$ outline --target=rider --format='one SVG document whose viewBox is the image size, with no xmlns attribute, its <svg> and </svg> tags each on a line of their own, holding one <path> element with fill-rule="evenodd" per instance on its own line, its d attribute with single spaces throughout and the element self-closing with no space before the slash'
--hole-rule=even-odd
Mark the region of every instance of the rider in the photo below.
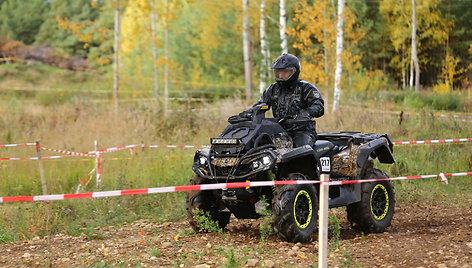
<svg viewBox="0 0 472 268">
<path fill-rule="evenodd" d="M 309 145 L 313 147 L 317 137 L 315 128 L 316 122 L 311 118 L 316 117 L 321 117 L 324 113 L 324 102 L 317 87 L 306 81 L 299 79 L 300 69 L 300 63 L 297 57 L 293 55 L 284 53 L 273 62 L 271 68 L 273 69 L 276 82 L 271 84 L 264 92 L 261 98 L 256 105 L 261 103 L 265 103 L 272 107 L 272 111 L 275 119 L 279 122 L 292 138 L 294 147 L 299 147 L 305 145 Z M 301 123 L 290 123 L 288 119 L 293 119 Z M 251 109 L 242 113 L 249 113 Z"/>
</svg>

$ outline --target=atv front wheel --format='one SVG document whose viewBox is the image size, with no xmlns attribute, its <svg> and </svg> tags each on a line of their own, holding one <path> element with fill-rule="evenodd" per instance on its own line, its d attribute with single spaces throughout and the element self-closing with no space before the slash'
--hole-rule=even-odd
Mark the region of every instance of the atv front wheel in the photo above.
<svg viewBox="0 0 472 268">
<path fill-rule="evenodd" d="M 382 182 L 362 183 L 361 187 L 362 191 L 361 196 L 361 201 L 347 206 L 347 210 L 348 220 L 362 231 L 368 233 L 380 233 L 385 231 L 388 226 L 390 226 L 393 217 L 395 204 L 395 198 L 393 184 L 389 181 L 380 181 Z M 375 179 L 388 178 L 388 176 L 381 170 L 371 168 L 367 170 L 367 179 Z"/>
<path fill-rule="evenodd" d="M 318 202 L 316 190 L 314 185 L 304 184 L 306 185 L 288 185 L 278 186 L 272 201 L 273 213 L 273 227 L 276 234 L 281 238 L 290 242 L 297 242 L 306 243 L 311 241 L 317 226 L 318 210 Z M 307 180 L 302 174 L 295 173 L 289 175 L 287 179 L 290 180 Z"/>
<path fill-rule="evenodd" d="M 220 229 L 222 229 L 229 223 L 231 214 L 230 212 L 221 212 L 218 205 L 219 195 L 218 190 L 208 190 L 202 191 L 190 191 L 186 192 L 186 208 L 188 220 L 193 229 L 197 232 L 207 232 L 207 230 L 196 221 L 195 216 L 196 210 L 201 210 L 206 214 L 207 212 L 210 217 L 210 220 L 217 222 Z M 196 175 L 190 180 L 190 185 L 198 185 L 204 183 L 204 179 Z"/>
</svg>

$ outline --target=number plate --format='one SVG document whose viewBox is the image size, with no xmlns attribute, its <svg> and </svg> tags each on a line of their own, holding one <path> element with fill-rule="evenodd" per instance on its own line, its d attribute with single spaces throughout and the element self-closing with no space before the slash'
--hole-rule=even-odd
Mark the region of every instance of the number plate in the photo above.
<svg viewBox="0 0 472 268">
<path fill-rule="evenodd" d="M 320 158 L 321 166 L 321 171 L 324 173 L 329 173 L 331 171 L 330 164 L 330 158 L 328 157 L 322 157 Z"/>
</svg>

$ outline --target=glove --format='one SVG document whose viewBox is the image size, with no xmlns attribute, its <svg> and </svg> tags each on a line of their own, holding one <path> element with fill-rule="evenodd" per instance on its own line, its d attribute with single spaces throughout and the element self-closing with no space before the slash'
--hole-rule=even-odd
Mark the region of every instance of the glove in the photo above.
<svg viewBox="0 0 472 268">
<path fill-rule="evenodd" d="M 238 118 L 244 119 L 242 118 L 247 119 L 252 119 L 253 110 L 251 109 L 247 109 L 246 111 L 240 112 L 238 116 L 240 117 Z"/>
<path fill-rule="evenodd" d="M 301 110 L 300 113 L 295 116 L 295 119 L 298 120 L 304 120 L 308 121 L 312 119 L 312 118 L 308 112 L 304 110 Z"/>
<path fill-rule="evenodd" d="M 239 122 L 240 120 L 239 121 L 239 116 L 237 115 L 232 115 L 234 116 L 230 116 L 227 121 L 231 124 L 235 124 Z"/>
<path fill-rule="evenodd" d="M 253 113 L 252 109 L 249 109 L 240 113 L 239 114 L 238 116 L 241 118 L 244 118 L 248 119 L 252 118 L 252 115 Z"/>
<path fill-rule="evenodd" d="M 242 112 L 237 115 L 230 116 L 228 119 L 228 122 L 232 124 L 239 123 L 239 122 L 248 121 L 252 119 L 253 110 L 251 108 L 247 110 Z"/>
</svg>

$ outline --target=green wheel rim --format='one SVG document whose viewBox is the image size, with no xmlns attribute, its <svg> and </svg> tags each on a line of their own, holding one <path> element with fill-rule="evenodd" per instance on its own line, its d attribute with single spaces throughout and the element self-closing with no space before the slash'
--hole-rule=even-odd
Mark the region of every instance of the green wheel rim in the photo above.
<svg viewBox="0 0 472 268">
<path fill-rule="evenodd" d="M 301 229 L 304 229 L 310 224 L 313 213 L 312 205 L 312 201 L 310 196 L 308 192 L 304 190 L 300 190 L 297 194 L 295 198 L 294 205 L 294 217 L 296 225 Z"/>
<path fill-rule="evenodd" d="M 389 195 L 387 189 L 384 185 L 380 184 L 376 184 L 371 193 L 370 204 L 371 212 L 375 220 L 383 220 L 386 216 L 389 210 Z"/>
</svg>

